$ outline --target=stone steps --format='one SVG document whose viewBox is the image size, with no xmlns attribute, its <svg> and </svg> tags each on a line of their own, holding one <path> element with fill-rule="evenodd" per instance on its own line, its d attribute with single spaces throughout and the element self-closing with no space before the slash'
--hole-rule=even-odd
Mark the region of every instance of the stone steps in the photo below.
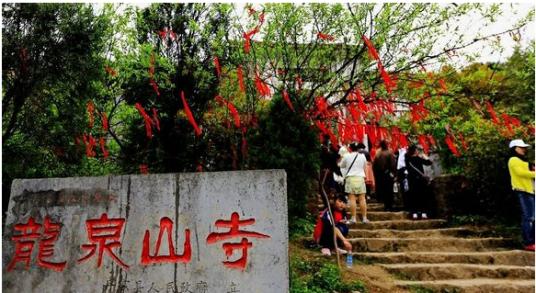
<svg viewBox="0 0 536 293">
<path fill-rule="evenodd" d="M 478 278 L 499 279 L 505 278 L 512 279 L 535 279 L 535 271 L 534 267 L 528 266 L 500 265 L 465 264 L 440 263 L 438 264 L 427 264 L 417 263 L 415 264 L 388 264 L 382 265 L 387 271 L 403 279 L 418 280 L 424 281 L 437 280 L 464 279 L 474 279 Z"/>
<path fill-rule="evenodd" d="M 350 229 L 348 236 L 348 238 L 374 238 L 372 237 L 381 238 L 406 238 L 429 237 L 449 236 L 454 237 L 476 237 L 482 235 L 484 231 L 467 228 L 439 228 L 437 229 L 426 229 L 408 230 L 386 229 L 379 229 L 375 230 L 365 229 Z"/>
<path fill-rule="evenodd" d="M 446 237 L 423 237 L 419 238 L 359 238 L 347 239 L 352 244 L 354 252 L 407 252 L 430 251 L 453 252 L 465 252 L 472 251 L 476 252 L 497 250 L 501 247 L 508 246 L 511 240 L 502 238 L 468 238 Z"/>
<path fill-rule="evenodd" d="M 397 281 L 395 282 L 398 286 L 409 289 L 416 288 L 425 288 L 433 290 L 436 292 L 446 292 L 469 293 L 535 293 L 535 286 L 534 279 L 526 280 L 496 279 L 491 279 L 479 278 L 477 279 L 466 279 L 446 280 L 424 281 Z"/>
<path fill-rule="evenodd" d="M 367 211 L 370 212 L 384 212 L 384 205 L 379 203 L 367 203 Z M 319 203 L 318 204 L 318 210 L 320 210 L 320 211 L 325 209 L 325 207 L 321 202 Z M 347 213 L 349 213 L 350 212 L 349 207 L 348 205 L 345 209 L 346 209 Z M 359 204 L 357 204 L 358 214 L 359 212 Z"/>
<path fill-rule="evenodd" d="M 357 210 L 358 222 L 351 224 L 348 239 L 352 244 L 355 258 L 358 263 L 375 264 L 398 279 L 394 283 L 399 289 L 413 292 L 500 293 L 522 293 L 535 292 L 535 253 L 526 251 L 508 249 L 516 243 L 510 239 L 495 237 L 497 233 L 488 228 L 472 227 L 446 227 L 446 221 L 436 219 L 412 221 L 408 212 L 383 212 L 383 203 L 369 202 L 367 215 L 370 223 L 365 224 L 361 223 L 359 204 Z"/>
<path fill-rule="evenodd" d="M 390 221 L 397 220 L 406 220 L 410 219 L 410 216 L 408 212 L 388 212 L 372 211 L 368 211 L 367 209 L 367 218 L 372 221 L 383 221 L 392 220 Z M 358 218 L 360 215 L 360 211 L 357 212 Z M 349 209 L 347 212 L 348 212 L 349 215 Z"/>
<path fill-rule="evenodd" d="M 445 226 L 446 222 L 445 220 L 435 219 L 430 220 L 417 221 L 409 220 L 405 220 L 383 221 L 372 221 L 366 224 L 361 222 L 353 223 L 350 226 L 351 229 L 362 229 L 371 230 L 386 229 L 407 230 L 411 230 L 434 229 L 441 228 Z"/>
<path fill-rule="evenodd" d="M 534 266 L 535 262 L 534 253 L 520 250 L 508 250 L 506 251 L 474 252 L 374 252 L 354 253 L 354 258 L 359 261 L 367 263 L 380 263 L 385 264 L 408 263 L 454 263 L 477 264 L 502 265 Z"/>
</svg>

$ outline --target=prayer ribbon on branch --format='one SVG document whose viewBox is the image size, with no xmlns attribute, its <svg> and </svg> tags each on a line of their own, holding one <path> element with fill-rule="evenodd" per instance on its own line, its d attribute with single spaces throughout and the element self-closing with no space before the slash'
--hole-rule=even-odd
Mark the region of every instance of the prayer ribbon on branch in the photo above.
<svg viewBox="0 0 536 293">
<path fill-rule="evenodd" d="M 426 136 L 428 139 L 431 145 L 437 148 L 438 147 L 435 140 L 432 135 L 426 135 Z"/>
<path fill-rule="evenodd" d="M 90 129 L 93 125 L 94 121 L 93 113 L 94 109 L 94 103 L 91 101 L 89 101 L 88 104 L 88 110 L 90 122 L 89 122 L 88 126 Z"/>
<path fill-rule="evenodd" d="M 375 60 L 379 61 L 380 60 L 379 56 L 377 52 L 373 46 L 370 40 L 363 34 L 362 37 L 369 51 Z"/>
<path fill-rule="evenodd" d="M 334 37 L 323 33 L 322 32 L 318 32 L 317 34 L 317 38 L 318 37 L 324 40 L 333 41 L 334 39 Z"/>
<path fill-rule="evenodd" d="M 446 138 L 445 136 L 445 141 L 447 145 L 451 151 L 456 157 L 460 157 L 461 156 L 453 142 L 450 136 L 450 134 L 447 134 Z"/>
<path fill-rule="evenodd" d="M 301 78 L 299 76 L 295 75 L 294 77 L 295 79 L 298 84 L 298 92 L 297 90 L 298 94 L 301 90 L 303 86 L 303 84 Z"/>
<path fill-rule="evenodd" d="M 103 156 L 107 159 L 109 156 L 109 154 L 105 148 L 105 141 L 103 137 L 100 137 L 101 148 L 103 153 Z"/>
<path fill-rule="evenodd" d="M 238 128 L 240 128 L 240 118 L 238 112 L 233 104 L 229 101 L 220 97 L 221 96 L 217 95 L 216 98 L 217 101 L 221 103 L 226 104 L 228 108 L 233 116 L 234 117 L 235 125 Z"/>
<path fill-rule="evenodd" d="M 259 32 L 259 29 L 257 25 L 253 30 L 247 33 L 244 33 L 243 36 L 245 40 L 245 52 L 248 53 L 249 53 L 250 47 L 250 40 L 252 36 Z"/>
<path fill-rule="evenodd" d="M 214 56 L 214 64 L 216 68 L 217 74 L 218 78 L 219 77 L 221 73 L 220 69 L 219 60 L 217 56 Z"/>
<path fill-rule="evenodd" d="M 105 69 L 110 75 L 114 76 L 118 73 L 117 72 L 116 70 L 112 70 L 109 66 L 106 66 Z"/>
<path fill-rule="evenodd" d="M 498 124 L 500 124 L 500 122 L 497 117 L 495 112 L 490 102 L 488 100 L 487 102 L 487 106 L 490 113 L 491 114 L 493 123 Z"/>
<path fill-rule="evenodd" d="M 155 108 L 153 106 L 152 110 L 153 114 L 153 120 L 156 124 L 157 129 L 160 131 L 160 127 L 159 120 L 157 116 L 157 112 Z"/>
<path fill-rule="evenodd" d="M 441 86 L 444 91 L 444 93 L 448 92 L 448 89 L 444 80 L 442 79 L 444 78 L 440 78 L 439 81 L 440 86 Z"/>
<path fill-rule="evenodd" d="M 142 174 L 149 174 L 148 167 L 147 165 L 143 164 L 141 165 L 139 165 L 141 175 Z"/>
<path fill-rule="evenodd" d="M 146 113 L 142 106 L 138 103 L 136 103 L 135 106 L 140 112 L 145 121 L 146 133 L 150 140 L 152 137 L 151 124 L 155 124 L 155 123 Z"/>
<path fill-rule="evenodd" d="M 507 129 L 510 134 L 514 134 L 514 131 L 510 125 L 510 119 L 509 115 L 508 115 L 504 113 L 501 115 L 504 122 L 504 126 L 505 125 Z"/>
<path fill-rule="evenodd" d="M 102 128 L 107 132 L 109 131 L 108 120 L 106 115 L 105 112 L 101 112 L 100 114 L 102 121 Z"/>
<path fill-rule="evenodd" d="M 459 132 L 458 135 L 458 139 L 459 137 L 461 144 L 462 142 L 462 146 L 466 152 L 468 149 L 468 147 L 466 143 L 462 134 L 462 132 Z"/>
<path fill-rule="evenodd" d="M 240 89 L 243 93 L 247 92 L 245 90 L 244 82 L 243 79 L 242 70 L 240 66 L 238 66 L 237 71 L 238 76 L 239 80 Z"/>
<path fill-rule="evenodd" d="M 426 140 L 426 139 L 425 135 L 420 134 L 418 139 L 426 154 L 427 153 L 429 152 L 429 146 Z"/>
<path fill-rule="evenodd" d="M 385 85 L 388 92 L 389 93 L 393 92 L 392 91 L 392 88 L 396 87 L 396 85 L 391 79 L 389 76 L 389 75 L 385 70 L 381 61 L 380 62 L 379 60 L 377 65 L 379 70 L 380 70 L 380 74 L 383 80 Z"/>
<path fill-rule="evenodd" d="M 194 128 L 197 134 L 197 135 L 201 135 L 202 132 L 195 121 L 195 120 L 186 101 L 184 94 L 184 91 L 181 91 L 181 96 L 184 108 L 185 111 L 190 122 Z"/>
<path fill-rule="evenodd" d="M 155 91 L 157 96 L 159 96 L 160 95 L 157 84 L 156 83 L 153 79 L 154 78 L 150 77 L 150 81 Z"/>
<path fill-rule="evenodd" d="M 291 110 L 295 113 L 297 112 L 295 111 L 293 106 L 290 100 L 287 92 L 285 91 L 287 90 L 283 90 L 283 97 L 285 101 Z"/>
</svg>

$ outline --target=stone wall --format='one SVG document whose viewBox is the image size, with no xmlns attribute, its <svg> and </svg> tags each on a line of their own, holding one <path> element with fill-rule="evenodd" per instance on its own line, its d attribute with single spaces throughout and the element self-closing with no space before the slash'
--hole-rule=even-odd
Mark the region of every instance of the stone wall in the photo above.
<svg viewBox="0 0 536 293">
<path fill-rule="evenodd" d="M 11 197 L 2 242 L 3 292 L 69 292 L 193 292 L 197 293 L 218 292 L 289 292 L 286 175 L 282 169 L 261 171 L 196 173 L 80 178 L 17 180 L 13 182 Z"/>
</svg>

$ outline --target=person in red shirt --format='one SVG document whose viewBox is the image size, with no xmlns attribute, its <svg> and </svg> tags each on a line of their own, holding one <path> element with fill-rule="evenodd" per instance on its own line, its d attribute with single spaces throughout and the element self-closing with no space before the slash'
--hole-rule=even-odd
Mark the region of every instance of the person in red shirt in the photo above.
<svg viewBox="0 0 536 293">
<path fill-rule="evenodd" d="M 347 200 L 343 194 L 333 196 L 333 201 L 331 208 L 335 221 L 335 234 L 337 238 L 337 243 L 338 247 L 343 247 L 346 249 L 351 250 L 353 245 L 345 238 L 349 232 L 349 228 L 346 219 L 345 207 Z M 322 254 L 327 255 L 331 255 L 331 251 L 335 249 L 334 241 L 332 223 L 327 208 L 322 213 L 317 223 L 317 227 L 315 230 L 315 239 L 322 247 Z M 348 251 L 338 248 L 340 254 L 346 254 Z"/>
</svg>

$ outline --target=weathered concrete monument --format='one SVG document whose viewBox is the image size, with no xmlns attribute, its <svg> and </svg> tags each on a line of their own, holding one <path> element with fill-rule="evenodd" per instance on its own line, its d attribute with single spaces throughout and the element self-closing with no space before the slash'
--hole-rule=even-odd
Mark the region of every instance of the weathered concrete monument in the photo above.
<svg viewBox="0 0 536 293">
<path fill-rule="evenodd" d="M 276 293 L 289 291 L 288 268 L 288 234 L 286 188 L 286 173 L 282 170 L 117 176 L 103 177 L 18 180 L 13 181 L 12 193 L 2 240 L 3 254 L 3 280 L 2 287 L 4 292 L 75 293 L 89 292 L 206 293 Z"/>
</svg>

